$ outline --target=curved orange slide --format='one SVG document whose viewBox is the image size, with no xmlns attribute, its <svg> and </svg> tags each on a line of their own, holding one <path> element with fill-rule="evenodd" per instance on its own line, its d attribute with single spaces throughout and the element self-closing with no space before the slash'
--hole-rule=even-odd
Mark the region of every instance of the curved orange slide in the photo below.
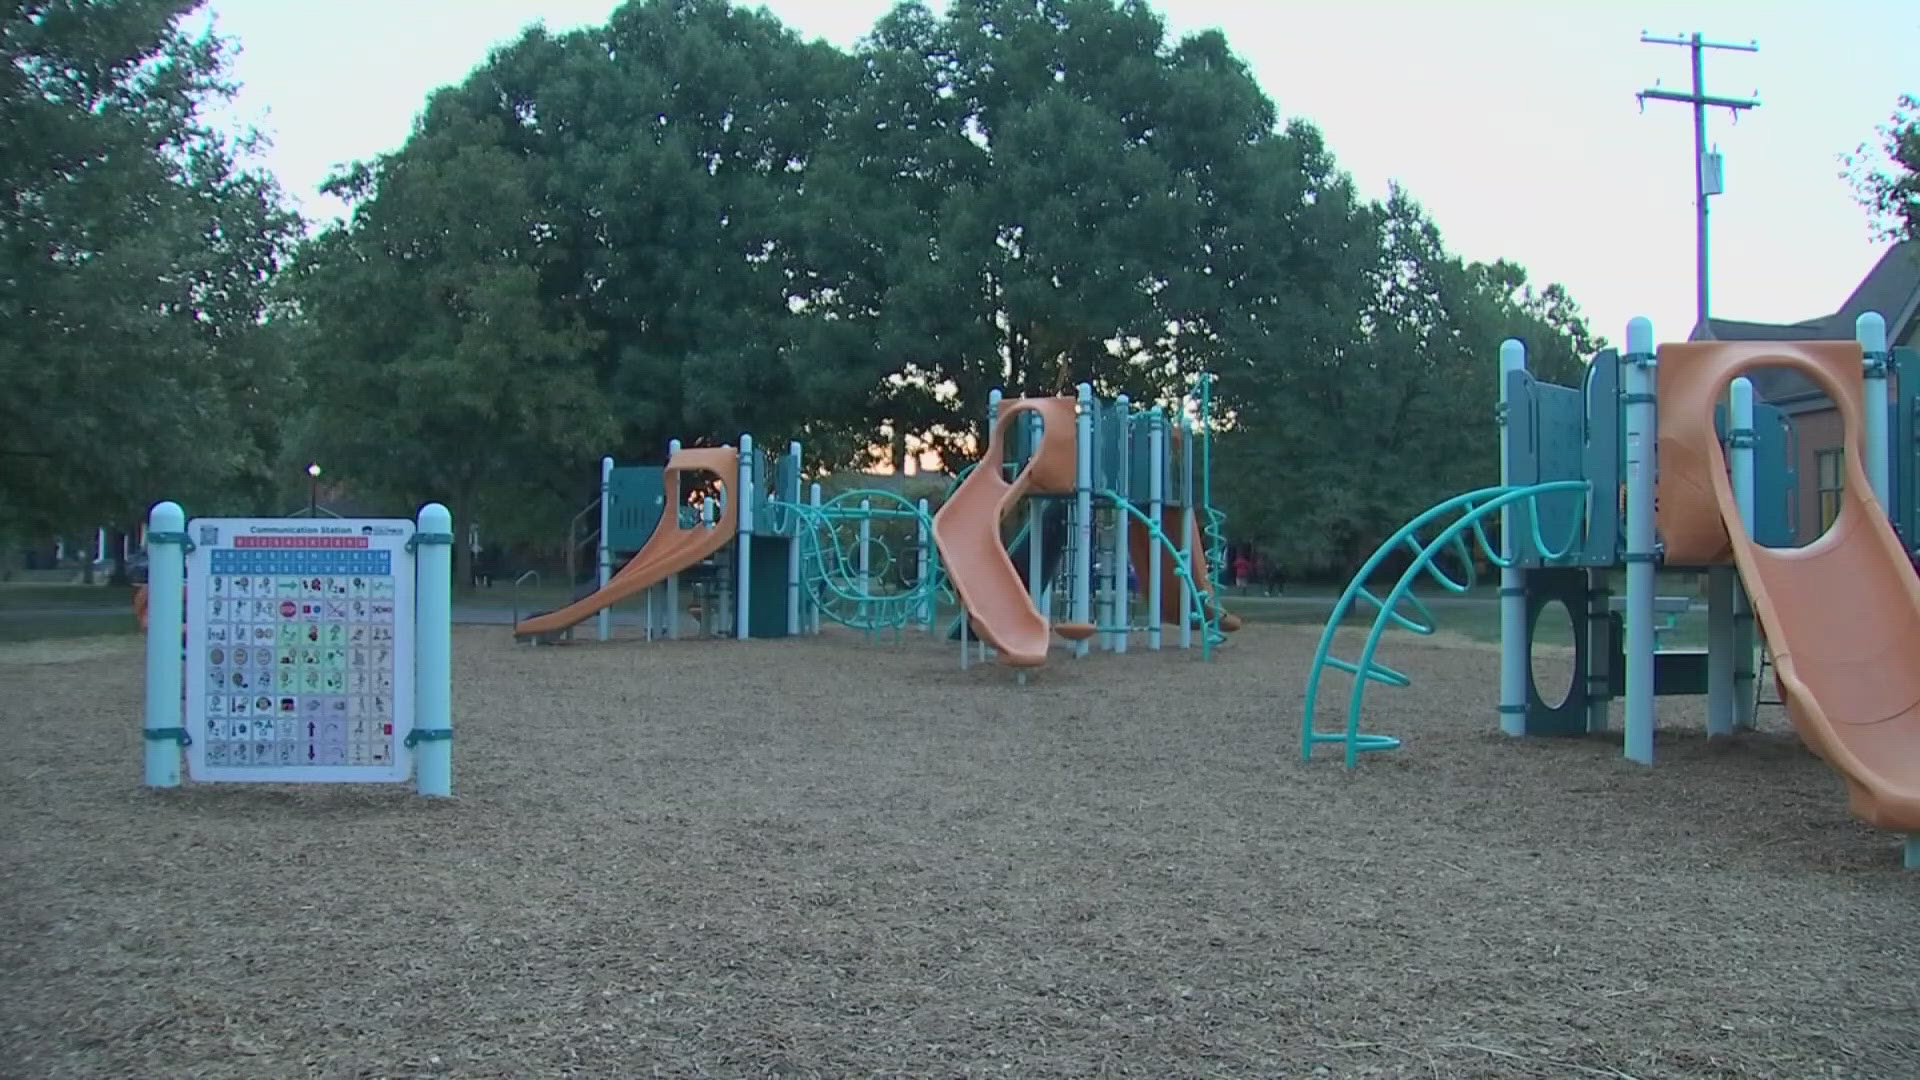
<svg viewBox="0 0 1920 1080">
<path fill-rule="evenodd" d="M 994 647 L 1005 665 L 1031 668 L 1045 663 L 1052 636 L 1047 619 L 1036 609 L 1001 539 L 1001 520 L 1028 494 L 1069 494 L 1075 490 L 1077 464 L 1076 399 L 1072 397 L 1003 399 L 983 457 L 933 518 L 933 534 L 945 571 L 980 638 Z M 1044 425 L 1040 445 L 1024 469 L 1010 483 L 1002 476 L 1006 433 L 1012 420 L 1032 411 L 1041 415 Z"/>
<path fill-rule="evenodd" d="M 1920 833 L 1920 583 L 1861 465 L 1863 437 L 1862 349 L 1856 342 L 1702 342 L 1661 346 L 1658 353 L 1659 406 L 1657 519 L 1669 565 L 1698 566 L 1734 559 L 1773 652 L 1783 702 L 1803 741 L 1845 779 L 1851 812 L 1878 828 Z M 1838 515 L 1826 534 L 1801 548 L 1771 549 L 1752 542 L 1743 529 L 1714 423 L 1714 410 L 1734 376 L 1759 365 L 1792 367 L 1808 376 L 1838 404 L 1847 434 L 1846 472 Z"/>
<path fill-rule="evenodd" d="M 1162 560 L 1162 624 L 1179 625 L 1186 614 L 1183 580 L 1179 577 L 1176 556 L 1163 545 L 1158 545 L 1147 527 L 1139 520 L 1129 520 L 1130 558 L 1143 591 L 1156 545 L 1160 548 L 1159 556 Z M 1236 631 L 1243 625 L 1240 617 L 1224 610 L 1212 581 L 1198 518 L 1191 523 L 1194 584 L 1214 598 L 1208 616 L 1218 618 L 1219 628 L 1226 632 Z M 1178 506 L 1163 506 L 1160 525 L 1163 535 L 1170 537 L 1177 536 L 1184 511 Z"/>
<path fill-rule="evenodd" d="M 737 525 L 736 483 L 739 471 L 737 448 L 731 447 L 682 449 L 671 456 L 664 473 L 665 500 L 659 521 L 646 543 L 604 586 L 590 595 L 560 609 L 524 619 L 514 627 L 515 636 L 534 636 L 558 633 L 712 555 L 734 538 Z M 712 526 L 681 527 L 677 510 L 681 503 L 681 476 L 690 472 L 711 472 L 720 478 L 724 494 L 722 513 Z"/>
</svg>

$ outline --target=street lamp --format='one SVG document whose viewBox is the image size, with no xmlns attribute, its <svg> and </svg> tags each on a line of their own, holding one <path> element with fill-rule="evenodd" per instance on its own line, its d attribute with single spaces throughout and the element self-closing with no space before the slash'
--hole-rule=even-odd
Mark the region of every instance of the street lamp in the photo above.
<svg viewBox="0 0 1920 1080">
<path fill-rule="evenodd" d="M 309 518 L 317 517 L 317 492 L 318 480 L 322 472 L 321 467 L 316 463 L 310 463 L 306 470 L 310 480 L 310 495 Z"/>
</svg>

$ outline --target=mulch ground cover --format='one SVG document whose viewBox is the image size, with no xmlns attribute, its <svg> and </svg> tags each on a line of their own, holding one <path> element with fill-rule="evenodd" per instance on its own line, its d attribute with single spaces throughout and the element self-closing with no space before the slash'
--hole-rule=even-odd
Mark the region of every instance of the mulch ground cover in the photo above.
<svg viewBox="0 0 1920 1080">
<path fill-rule="evenodd" d="M 1850 819 L 1838 778 L 1801 747 L 1777 709 L 1763 710 L 1761 731 L 1724 745 L 1705 741 L 1699 699 L 1663 699 L 1656 768 L 1623 762 L 1617 737 L 1515 741 L 1494 732 L 1495 653 L 1396 639 L 1388 661 L 1415 676 L 1412 688 L 1369 691 L 1367 728 L 1407 741 L 1347 772 L 1329 751 L 1303 765 L 1295 744 L 1312 628 L 1254 624 L 1209 664 L 1180 651 L 1060 660 L 1019 687 L 1004 667 L 957 668 L 955 649 L 919 636 L 894 645 L 840 631 L 812 640 L 514 646 L 503 627 L 456 631 L 455 800 L 421 801 L 404 786 L 191 785 L 169 792 L 140 787 L 139 642 L 18 646 L 0 652 L 0 1077 L 1493 1077 L 1912 1077 L 1920 1074 L 1920 873 L 1899 870 L 1899 841 Z"/>
</svg>

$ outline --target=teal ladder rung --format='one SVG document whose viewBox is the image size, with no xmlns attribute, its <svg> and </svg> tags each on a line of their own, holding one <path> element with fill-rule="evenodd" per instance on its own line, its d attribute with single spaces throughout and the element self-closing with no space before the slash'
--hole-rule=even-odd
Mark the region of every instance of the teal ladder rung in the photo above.
<svg viewBox="0 0 1920 1080">
<path fill-rule="evenodd" d="M 1328 666 L 1390 686 L 1405 687 L 1411 684 L 1410 677 L 1388 666 L 1376 663 L 1363 671 L 1359 665 L 1328 655 L 1323 661 Z"/>
</svg>

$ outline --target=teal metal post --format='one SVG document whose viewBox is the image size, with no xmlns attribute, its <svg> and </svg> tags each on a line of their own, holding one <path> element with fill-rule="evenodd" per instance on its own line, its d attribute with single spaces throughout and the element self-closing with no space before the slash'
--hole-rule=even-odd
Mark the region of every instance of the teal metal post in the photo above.
<svg viewBox="0 0 1920 1080">
<path fill-rule="evenodd" d="M 1043 616 L 1049 615 L 1048 591 L 1044 580 L 1043 517 L 1040 500 L 1031 498 L 1027 500 L 1027 527 L 1028 585 L 1030 601 Z M 1022 419 L 1028 432 L 1029 460 L 1036 451 L 1043 433 L 1043 422 L 1039 413 L 1030 412 Z"/>
<path fill-rule="evenodd" d="M 809 503 L 812 511 L 811 518 L 817 528 L 831 531 L 832 525 L 821 525 L 821 509 L 823 504 L 821 484 L 817 481 L 810 484 Z M 825 595 L 814 597 L 810 610 L 810 620 L 811 632 L 816 635 L 820 633 L 822 611 Z M 821 569 L 823 577 L 822 590 L 826 589 L 824 562 Z M 824 560 L 824 552 L 818 557 Z M 816 537 L 817 540 L 825 537 Z"/>
<path fill-rule="evenodd" d="M 612 551 L 610 545 L 611 507 L 611 477 L 615 460 L 609 455 L 601 460 L 600 491 L 600 520 L 597 546 L 598 586 L 603 590 L 609 584 L 612 571 Z M 596 616 L 598 640 L 604 642 L 610 639 L 611 613 L 610 608 L 603 607 Z M 574 583 L 569 582 L 567 587 L 572 588 Z"/>
<path fill-rule="evenodd" d="M 414 742 L 416 789 L 421 796 L 448 797 L 452 792 L 451 737 L 451 589 L 453 517 L 446 506 L 431 502 L 421 509 L 417 518 L 415 565 L 415 712 L 410 740 Z"/>
<path fill-rule="evenodd" d="M 163 501 L 150 508 L 146 541 L 149 560 L 144 728 L 144 783 L 151 787 L 178 787 L 181 782 L 181 751 L 186 739 L 183 709 L 183 592 L 187 535 L 183 508 L 173 501 Z"/>
<path fill-rule="evenodd" d="M 860 504 L 858 567 L 861 599 L 857 608 L 861 621 L 866 624 L 868 607 L 865 597 L 872 596 L 870 568 L 871 526 L 872 519 L 870 499 L 863 499 Z M 870 637 L 873 629 L 869 626 L 868 631 Z"/>
<path fill-rule="evenodd" d="M 1653 764 L 1654 696 L 1654 635 L 1653 612 L 1656 547 L 1654 495 L 1657 470 L 1656 358 L 1651 321 L 1638 316 L 1628 322 L 1624 375 L 1627 510 L 1625 555 L 1627 586 L 1624 757 L 1642 764 Z"/>
<path fill-rule="evenodd" d="M 1072 619 L 1083 624 L 1092 621 L 1091 602 L 1091 552 L 1094 539 L 1092 495 L 1095 407 L 1091 384 L 1083 382 L 1077 388 L 1076 439 L 1076 486 L 1073 529 L 1074 547 L 1072 592 Z M 1074 655 L 1082 659 L 1090 653 L 1090 640 L 1081 640 L 1074 643 Z"/>
<path fill-rule="evenodd" d="M 1186 452 L 1183 456 L 1186 495 L 1180 517 L 1180 534 L 1178 542 L 1186 566 L 1194 566 L 1194 539 L 1196 518 L 1195 501 L 1195 447 L 1196 430 L 1190 419 L 1183 415 L 1180 419 L 1186 438 Z M 1179 644 L 1182 649 L 1190 649 L 1193 643 L 1193 624 L 1199 613 L 1199 600 L 1193 588 L 1182 589 L 1179 634 Z"/>
<path fill-rule="evenodd" d="M 1708 673 L 1707 730 L 1710 737 L 1731 736 L 1735 721 L 1734 687 L 1735 683 L 1735 647 L 1734 593 L 1738 570 L 1731 566 L 1712 566 L 1707 572 L 1708 632 Z"/>
<path fill-rule="evenodd" d="M 936 618 L 937 589 L 932 586 L 930 575 L 934 572 L 933 543 L 929 528 L 931 518 L 928 499 L 921 497 L 916 505 L 919 513 L 918 530 L 918 561 L 916 583 L 923 592 L 922 604 L 923 608 L 922 620 L 926 631 L 930 635 L 934 633 Z"/>
<path fill-rule="evenodd" d="M 1499 591 L 1501 642 L 1498 711 L 1500 730 L 1508 736 L 1525 734 L 1529 647 L 1523 570 L 1515 564 L 1521 547 L 1512 507 L 1503 504 L 1499 518 L 1502 566 Z M 1515 405 L 1509 401 L 1509 373 L 1527 370 L 1524 342 L 1509 338 L 1500 345 L 1497 421 L 1499 426 L 1500 484 L 1503 489 L 1512 486 L 1512 442 L 1509 412 Z"/>
<path fill-rule="evenodd" d="M 737 500 L 736 517 L 736 536 L 732 544 L 737 552 L 734 588 L 735 638 L 746 641 L 750 636 L 751 572 L 752 540 L 755 530 L 755 509 L 759 496 L 760 478 L 756 476 L 754 443 L 751 435 L 743 433 L 739 439 Z"/>
<path fill-rule="evenodd" d="M 668 575 L 665 585 L 665 637 L 669 640 L 679 639 L 681 605 L 679 596 L 680 574 L 676 572 Z M 670 498 L 661 510 L 664 515 L 670 515 L 672 524 L 676 527 L 681 522 L 679 516 L 686 496 L 680 481 L 676 476 Z M 680 452 L 682 443 L 678 438 L 669 441 L 669 455 L 668 464 L 671 469 L 672 458 Z"/>
<path fill-rule="evenodd" d="M 1149 413 L 1148 441 L 1149 477 L 1149 515 L 1156 528 L 1163 529 L 1164 516 L 1165 444 L 1164 410 L 1157 405 Z M 1149 565 L 1145 570 L 1147 581 L 1147 633 L 1149 649 L 1157 651 L 1162 647 L 1163 627 L 1163 557 L 1156 547 L 1149 547 Z M 1222 572 L 1215 567 L 1215 574 Z"/>
<path fill-rule="evenodd" d="M 1751 536 L 1755 525 L 1755 455 L 1756 441 L 1753 385 L 1748 377 L 1742 376 L 1733 380 L 1730 390 L 1729 430 L 1731 482 L 1744 530 Z M 1752 729 L 1755 721 L 1756 635 L 1751 602 L 1736 573 L 1733 588 L 1734 647 L 1734 725 L 1736 729 Z"/>
<path fill-rule="evenodd" d="M 787 626 L 789 635 L 798 635 L 801 631 L 802 523 L 793 509 L 787 510 L 788 531 L 788 571 Z M 790 486 L 779 493 L 779 498 L 794 507 L 800 503 L 802 448 L 798 440 L 789 443 L 789 454 L 792 465 Z"/>
<path fill-rule="evenodd" d="M 1114 628 L 1109 640 L 1111 651 L 1126 653 L 1130 634 L 1131 598 L 1127 587 L 1129 554 L 1128 536 L 1131 526 L 1126 513 L 1117 513 L 1114 518 L 1110 583 L 1109 626 Z M 1113 480 L 1122 501 L 1129 500 L 1132 494 L 1129 487 L 1131 454 L 1130 426 L 1130 399 L 1124 394 L 1118 397 L 1113 415 L 1118 427 L 1116 434 L 1116 457 Z"/>
</svg>

